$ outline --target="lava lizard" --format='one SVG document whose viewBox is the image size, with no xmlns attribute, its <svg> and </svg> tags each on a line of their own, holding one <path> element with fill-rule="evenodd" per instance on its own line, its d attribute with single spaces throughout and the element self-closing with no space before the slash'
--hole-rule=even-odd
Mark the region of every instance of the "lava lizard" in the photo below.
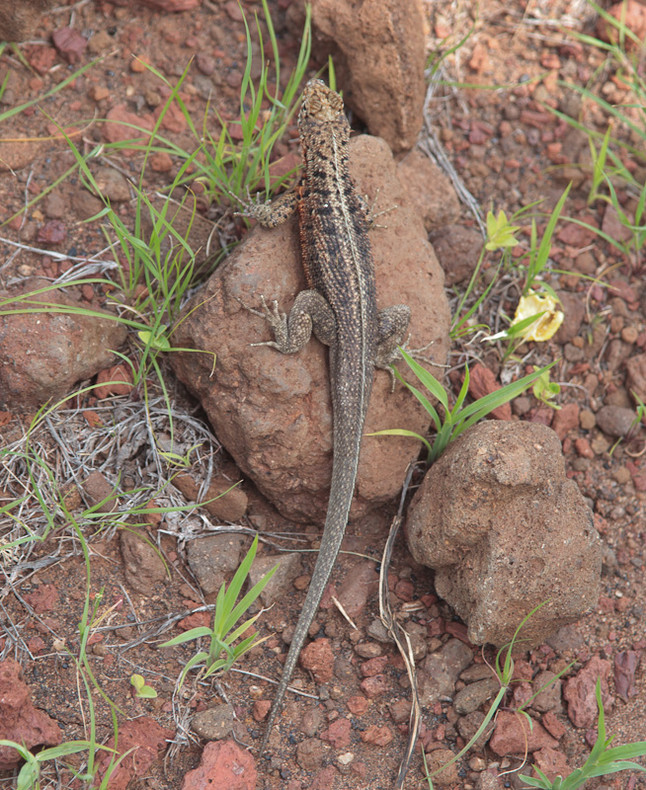
<svg viewBox="0 0 646 790">
<path fill-rule="evenodd" d="M 348 170 L 349 125 L 345 115 L 342 97 L 316 78 L 307 83 L 297 123 L 305 170 L 299 185 L 270 204 L 246 204 L 244 213 L 258 220 L 264 227 L 273 227 L 286 220 L 294 208 L 298 209 L 301 252 L 308 288 L 297 295 L 288 317 L 280 311 L 275 300 L 270 307 L 261 295 L 262 314 L 273 330 L 274 340 L 255 345 L 268 345 L 284 353 L 297 353 L 308 341 L 312 333 L 329 348 L 330 382 L 333 416 L 333 459 L 331 489 L 320 549 L 303 607 L 297 622 L 260 749 L 263 753 L 301 650 L 339 552 L 346 527 L 355 486 L 364 422 L 372 388 L 374 367 L 387 368 L 396 357 L 410 321 L 410 308 L 404 304 L 377 310 L 374 267 L 368 234 L 369 222 L 363 200 L 359 197 Z"/>
</svg>

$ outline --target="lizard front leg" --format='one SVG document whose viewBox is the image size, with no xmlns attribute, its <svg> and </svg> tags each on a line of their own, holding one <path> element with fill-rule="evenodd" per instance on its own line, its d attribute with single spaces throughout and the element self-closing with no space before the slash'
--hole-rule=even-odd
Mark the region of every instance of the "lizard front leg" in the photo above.
<svg viewBox="0 0 646 790">
<path fill-rule="evenodd" d="M 299 292 L 288 316 L 279 310 L 277 302 L 273 301 L 271 307 L 266 303 L 265 296 L 261 296 L 262 311 L 251 310 L 256 314 L 263 316 L 272 328 L 274 340 L 251 344 L 255 346 L 267 345 L 285 354 L 291 354 L 300 351 L 311 337 L 312 331 L 323 344 L 330 346 L 334 344 L 336 337 L 336 323 L 333 311 L 323 296 L 313 288 Z"/>
</svg>

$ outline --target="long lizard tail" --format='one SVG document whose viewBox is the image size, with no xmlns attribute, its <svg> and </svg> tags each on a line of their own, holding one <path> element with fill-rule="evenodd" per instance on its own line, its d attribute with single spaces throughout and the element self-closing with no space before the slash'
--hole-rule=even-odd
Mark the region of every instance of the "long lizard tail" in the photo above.
<svg viewBox="0 0 646 790">
<path fill-rule="evenodd" d="M 364 386 L 357 386 L 356 397 L 352 398 L 356 405 L 356 409 L 336 409 L 333 418 L 334 432 L 332 480 L 326 520 L 318 556 L 309 587 L 292 639 L 283 671 L 269 715 L 259 754 L 264 753 L 275 720 L 281 707 L 289 682 L 337 558 L 344 536 L 355 486 L 366 407 L 370 396 L 372 377 L 371 369 L 364 374 L 368 381 L 360 374 L 353 377 L 357 385 L 360 381 Z M 344 380 L 352 380 L 345 372 Z"/>
</svg>

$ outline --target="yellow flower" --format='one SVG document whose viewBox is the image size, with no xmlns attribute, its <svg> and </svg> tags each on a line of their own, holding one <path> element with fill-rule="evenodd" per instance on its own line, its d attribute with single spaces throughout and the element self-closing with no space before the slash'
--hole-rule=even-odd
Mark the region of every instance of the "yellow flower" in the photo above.
<svg viewBox="0 0 646 790">
<path fill-rule="evenodd" d="M 531 292 L 526 296 L 521 297 L 515 315 L 510 328 L 523 322 L 528 322 L 521 333 L 524 340 L 542 342 L 551 338 L 556 332 L 564 320 L 564 313 L 557 309 L 557 301 L 551 294 Z M 537 316 L 533 322 L 528 320 L 533 316 Z"/>
</svg>

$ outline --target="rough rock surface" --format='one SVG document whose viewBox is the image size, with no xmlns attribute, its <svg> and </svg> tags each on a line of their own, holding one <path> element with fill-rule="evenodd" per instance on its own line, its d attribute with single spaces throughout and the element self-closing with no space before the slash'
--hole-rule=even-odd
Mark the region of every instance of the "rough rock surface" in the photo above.
<svg viewBox="0 0 646 790">
<path fill-rule="evenodd" d="M 185 775 L 181 790 L 203 790 L 207 787 L 211 790 L 254 790 L 257 782 L 257 772 L 253 756 L 232 741 L 216 742 L 210 741 L 204 748 L 198 768 L 190 771 Z"/>
<path fill-rule="evenodd" d="M 526 624 L 521 635 L 534 642 L 542 641 L 562 625 L 576 620 L 597 602 L 601 565 L 600 542 L 591 515 L 575 483 L 566 478 L 559 439 L 551 429 L 536 423 L 484 421 L 457 439 L 428 473 L 410 506 L 407 524 L 408 543 L 415 560 L 436 569 L 435 584 L 437 591 L 467 623 L 469 639 L 476 644 L 491 643 L 500 647 L 511 639 L 515 629 L 534 607 L 547 602 Z"/>
<path fill-rule="evenodd" d="M 57 723 L 46 714 L 34 707 L 31 701 L 29 687 L 20 677 L 21 669 L 18 663 L 10 659 L 0 662 L 0 738 L 24 744 L 29 751 L 38 746 L 55 746 L 61 743 L 62 734 Z M 0 750 L 0 771 L 11 770 L 23 761 L 20 756 L 13 748 L 2 746 Z"/>
<path fill-rule="evenodd" d="M 125 755 L 111 772 L 108 787 L 112 790 L 123 790 L 136 785 L 135 778 L 142 778 L 147 776 L 152 765 L 161 755 L 175 735 L 175 731 L 163 727 L 151 718 L 144 716 L 120 723 L 118 735 L 118 747 L 113 736 L 106 745 L 110 749 L 117 749 L 117 756 Z M 107 771 L 114 756 L 112 752 L 100 750 L 97 759 L 97 775 L 100 781 Z"/>
<path fill-rule="evenodd" d="M 372 0 L 358 5 L 350 0 L 316 0 L 312 5 L 312 18 L 317 52 L 332 52 L 348 105 L 365 121 L 371 133 L 385 139 L 393 151 L 407 150 L 413 146 L 422 123 L 422 111 L 425 88 L 423 69 L 424 63 L 424 17 L 420 0 Z M 302 23 L 299 19 L 296 24 L 299 29 Z"/>
<path fill-rule="evenodd" d="M 41 15 L 54 5 L 55 0 L 22 0 L 17 3 L 1 3 L 0 8 L 0 41 L 19 42 L 27 38 L 35 27 Z"/>
<path fill-rule="evenodd" d="M 187 557 L 188 563 L 202 590 L 206 596 L 216 595 L 222 584 L 228 577 L 232 575 L 240 564 L 241 554 L 244 539 L 242 535 L 225 533 L 197 538 L 187 542 Z"/>
<path fill-rule="evenodd" d="M 166 568 L 162 559 L 149 538 L 143 532 L 128 529 L 120 532 L 120 545 L 124 566 L 125 577 L 129 586 L 143 595 L 153 595 L 166 580 Z"/>
<path fill-rule="evenodd" d="M 179 378 L 199 397 L 219 439 L 242 469 L 287 518 L 324 521 L 331 473 L 331 410 L 326 349 L 314 339 L 297 355 L 282 355 L 270 347 L 250 348 L 249 343 L 271 339 L 266 323 L 242 306 L 258 307 L 260 294 L 277 301 L 286 312 L 305 283 L 299 256 L 296 227 L 293 220 L 273 230 L 255 229 L 186 308 L 186 317 L 173 337 L 173 344 L 217 352 L 217 364 L 212 375 L 212 355 L 190 353 L 174 354 L 171 361 Z M 364 135 L 351 141 L 350 167 L 360 192 L 372 195 L 379 189 L 377 209 L 396 206 L 381 226 L 371 230 L 379 307 L 406 302 L 411 308 L 411 346 L 418 347 L 434 342 L 425 353 L 443 364 L 448 346 L 448 308 L 443 288 L 443 276 L 427 239 L 422 221 L 412 209 L 408 194 L 396 176 L 393 159 L 384 142 Z M 418 455 L 418 444 L 406 438 L 363 438 L 353 518 L 394 496 L 399 487 L 407 464 Z M 428 415 L 400 385 L 393 394 L 389 375 L 377 370 L 364 433 L 399 426 L 423 433 L 428 425 Z"/>
<path fill-rule="evenodd" d="M 103 319 L 81 315 L 42 312 L 0 316 L 0 407 L 17 411 L 38 408 L 50 398 L 56 400 L 68 394 L 78 381 L 90 378 L 100 370 L 113 363 L 114 357 L 111 351 L 122 345 L 126 336 L 126 328 L 107 317 Z M 78 307 L 78 303 L 65 293 L 53 290 L 30 298 L 30 303 L 16 302 L 15 308 L 33 309 L 33 302 L 48 302 L 70 307 Z M 30 284 L 29 291 L 42 287 L 43 281 Z M 0 300 L 9 299 L 16 294 L 5 292 L 0 295 Z"/>
<path fill-rule="evenodd" d="M 270 606 L 274 603 L 280 602 L 291 589 L 294 581 L 302 572 L 302 562 L 299 553 L 279 554 L 256 557 L 249 571 L 249 584 L 252 588 L 268 573 L 276 566 L 276 569 L 260 596 L 264 606 Z"/>
<path fill-rule="evenodd" d="M 397 165 L 398 178 L 407 185 L 418 212 L 423 219 L 426 230 L 430 233 L 444 228 L 452 223 L 460 222 L 460 202 L 451 181 L 440 167 L 420 150 L 416 148 L 410 151 Z M 482 245 L 482 235 L 477 233 L 480 248 Z M 479 247 L 471 266 L 476 264 Z M 454 251 L 453 257 L 459 257 Z M 442 259 L 440 263 L 444 269 Z"/>
</svg>

